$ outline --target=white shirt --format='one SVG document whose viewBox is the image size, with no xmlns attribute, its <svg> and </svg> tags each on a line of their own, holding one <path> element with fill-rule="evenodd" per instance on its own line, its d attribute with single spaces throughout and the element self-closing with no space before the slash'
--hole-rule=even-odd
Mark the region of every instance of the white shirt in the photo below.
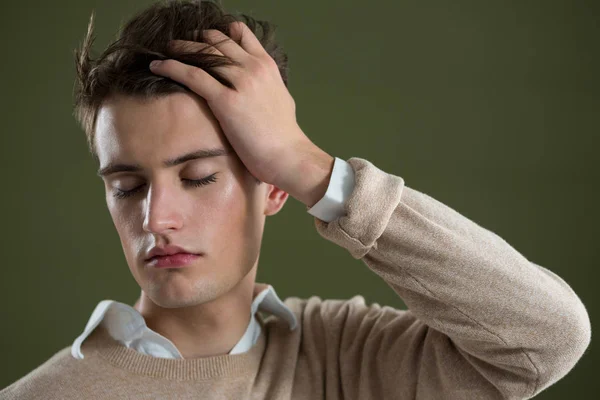
<svg viewBox="0 0 600 400">
<path fill-rule="evenodd" d="M 71 355 L 79 360 L 85 358 L 81 351 L 81 346 L 84 341 L 98 325 L 102 324 L 113 338 L 127 347 L 144 354 L 160 358 L 183 359 L 182 355 L 176 347 L 170 340 L 147 327 L 144 319 L 140 313 L 130 305 L 112 300 L 102 300 L 93 311 L 82 334 L 75 339 L 71 347 Z M 326 222 L 330 222 L 345 214 L 344 205 L 346 200 L 353 191 L 355 183 L 353 170 L 349 163 L 336 157 L 328 187 L 323 198 L 309 209 L 308 213 Z M 280 300 L 272 286 L 270 285 L 256 295 L 251 305 L 251 317 L 248 327 L 239 341 L 228 354 L 236 354 L 248 351 L 256 342 L 261 332 L 261 328 L 254 314 L 259 310 L 268 312 L 287 321 L 291 330 L 295 329 L 297 325 L 296 317 L 290 309 Z"/>
</svg>

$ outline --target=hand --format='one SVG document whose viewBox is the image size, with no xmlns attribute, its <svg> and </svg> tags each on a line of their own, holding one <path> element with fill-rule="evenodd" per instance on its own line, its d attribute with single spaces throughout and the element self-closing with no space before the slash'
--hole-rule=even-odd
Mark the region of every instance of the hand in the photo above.
<svg viewBox="0 0 600 400">
<path fill-rule="evenodd" d="M 177 40 L 172 41 L 170 45 L 190 51 L 197 50 L 213 45 L 208 51 L 214 54 L 224 55 L 239 63 L 239 66 L 227 66 L 214 68 L 232 83 L 235 89 L 229 88 L 219 82 L 204 70 L 171 59 L 162 61 L 156 68 L 151 65 L 151 72 L 176 80 L 186 86 L 206 100 L 233 149 L 251 174 L 263 182 L 276 185 L 286 191 L 294 189 L 293 177 L 301 172 L 296 169 L 319 156 L 322 166 L 325 153 L 310 141 L 298 125 L 295 114 L 295 102 L 286 87 L 280 74 L 276 63 L 263 47 L 255 35 L 243 22 L 237 21 L 230 25 L 231 38 L 218 30 L 210 29 L 203 32 L 203 38 L 208 44 L 197 42 Z M 332 167 L 334 157 L 328 156 Z"/>
</svg>

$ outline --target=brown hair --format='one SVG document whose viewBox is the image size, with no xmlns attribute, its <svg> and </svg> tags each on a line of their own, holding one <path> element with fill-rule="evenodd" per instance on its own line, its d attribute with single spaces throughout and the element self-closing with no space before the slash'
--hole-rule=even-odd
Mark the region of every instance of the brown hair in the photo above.
<svg viewBox="0 0 600 400">
<path fill-rule="evenodd" d="M 150 99 L 180 92 L 194 92 L 178 82 L 152 73 L 149 69 L 149 63 L 156 59 L 173 59 L 203 69 L 220 82 L 228 87 L 233 88 L 232 83 L 212 68 L 237 63 L 225 56 L 207 53 L 202 50 L 198 52 L 176 52 L 168 47 L 169 41 L 174 39 L 196 41 L 197 32 L 208 29 L 216 29 L 229 36 L 229 23 L 242 20 L 257 37 L 265 49 L 276 62 L 284 82 L 287 87 L 287 56 L 274 39 L 275 25 L 266 21 L 261 21 L 244 14 L 237 16 L 225 13 L 220 3 L 198 0 L 169 0 L 156 2 L 134 16 L 119 30 L 116 41 L 109 45 L 96 60 L 89 58 L 93 42 L 94 10 L 91 15 L 86 36 L 80 49 L 75 49 L 76 77 L 74 89 L 74 116 L 85 132 L 89 150 L 97 161 L 98 157 L 94 144 L 95 126 L 98 112 L 104 101 L 113 94 L 125 95 L 143 99 Z"/>
</svg>

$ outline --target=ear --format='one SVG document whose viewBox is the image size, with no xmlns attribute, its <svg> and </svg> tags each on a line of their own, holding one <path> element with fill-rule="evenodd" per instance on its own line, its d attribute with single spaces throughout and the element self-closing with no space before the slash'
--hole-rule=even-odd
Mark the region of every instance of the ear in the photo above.
<svg viewBox="0 0 600 400">
<path fill-rule="evenodd" d="M 263 183 L 267 186 L 265 203 L 265 207 L 264 214 L 268 216 L 277 214 L 281 209 L 287 200 L 289 196 L 289 194 L 281 189 L 271 184 L 267 184 Z"/>
</svg>

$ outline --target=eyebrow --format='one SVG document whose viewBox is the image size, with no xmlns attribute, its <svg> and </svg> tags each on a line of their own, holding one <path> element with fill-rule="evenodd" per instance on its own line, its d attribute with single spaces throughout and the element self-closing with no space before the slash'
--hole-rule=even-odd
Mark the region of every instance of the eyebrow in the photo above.
<svg viewBox="0 0 600 400">
<path fill-rule="evenodd" d="M 201 149 L 170 159 L 163 161 L 163 166 L 170 167 L 184 163 L 191 160 L 202 159 L 226 155 L 231 153 L 230 149 L 220 148 L 210 148 L 208 149 Z M 137 164 L 128 164 L 116 163 L 114 164 L 109 164 L 106 166 L 99 169 L 97 173 L 98 176 L 103 177 L 119 172 L 138 172 L 142 170 L 141 166 Z"/>
</svg>

